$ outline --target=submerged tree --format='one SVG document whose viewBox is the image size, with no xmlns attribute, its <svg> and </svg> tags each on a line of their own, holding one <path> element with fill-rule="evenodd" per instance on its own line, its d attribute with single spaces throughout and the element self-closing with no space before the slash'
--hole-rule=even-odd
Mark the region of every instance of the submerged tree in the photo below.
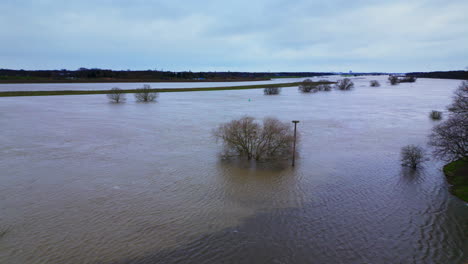
<svg viewBox="0 0 468 264">
<path fill-rule="evenodd" d="M 403 147 L 401 150 L 401 161 L 403 166 L 407 166 L 412 168 L 415 169 L 423 162 L 424 162 L 424 157 L 425 155 L 423 150 L 421 147 L 414 145 L 410 145 Z"/>
<path fill-rule="evenodd" d="M 266 87 L 268 88 L 264 88 L 264 94 L 267 95 L 276 95 L 280 94 L 281 90 L 281 88 L 275 87 Z"/>
<path fill-rule="evenodd" d="M 370 86 L 373 87 L 379 87 L 380 85 L 380 83 L 376 80 L 371 80 L 370 82 Z"/>
<path fill-rule="evenodd" d="M 214 132 L 215 137 L 223 141 L 225 156 L 238 156 L 245 157 L 249 160 L 253 159 L 260 160 L 289 157 L 292 152 L 294 137 L 290 124 L 282 122 L 274 118 L 265 118 L 262 123 L 256 122 L 253 117 L 246 116 L 240 119 L 231 121 L 220 125 Z"/>
<path fill-rule="evenodd" d="M 109 94 L 107 94 L 108 99 L 112 102 L 115 103 L 124 102 L 126 98 L 125 99 L 125 95 L 120 88 L 115 87 L 111 89 Z"/>
<path fill-rule="evenodd" d="M 304 93 L 316 92 L 316 86 L 312 80 L 310 79 L 305 79 L 299 86 L 299 91 L 303 92 Z"/>
<path fill-rule="evenodd" d="M 331 85 L 327 84 L 321 84 L 317 86 L 317 90 L 320 91 L 331 91 L 332 89 Z"/>
<path fill-rule="evenodd" d="M 432 110 L 429 115 L 432 120 L 441 120 L 442 118 L 442 112 L 434 110 Z"/>
<path fill-rule="evenodd" d="M 345 78 L 343 79 L 338 81 L 336 84 L 337 89 L 342 90 L 349 90 L 353 88 L 354 87 L 354 83 L 349 78 Z"/>
<path fill-rule="evenodd" d="M 397 85 L 399 82 L 399 80 L 397 76 L 391 75 L 388 77 L 388 79 L 391 85 Z"/>
<path fill-rule="evenodd" d="M 158 93 L 152 90 L 150 85 L 144 85 L 143 88 L 138 89 L 136 93 L 135 92 L 135 97 L 138 102 L 150 102 L 155 101 L 158 96 Z"/>
</svg>

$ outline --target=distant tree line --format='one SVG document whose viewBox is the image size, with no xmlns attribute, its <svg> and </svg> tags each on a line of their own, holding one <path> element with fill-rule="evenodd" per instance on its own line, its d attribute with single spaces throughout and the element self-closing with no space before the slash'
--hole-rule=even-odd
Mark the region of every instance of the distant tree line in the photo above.
<svg viewBox="0 0 468 264">
<path fill-rule="evenodd" d="M 430 78 L 449 79 L 453 79 L 468 80 L 468 71 L 436 71 L 434 72 L 415 72 L 407 73 L 406 76 L 411 76 L 419 78 Z"/>
<path fill-rule="evenodd" d="M 178 72 L 154 70 L 137 71 L 123 70 L 119 71 L 107 69 L 91 68 L 80 68 L 77 70 L 22 70 L 0 69 L 0 79 L 16 79 L 38 78 L 64 80 L 85 79 L 101 79 L 142 80 L 194 80 L 217 79 L 253 79 L 262 78 L 266 79 L 270 78 L 291 76 L 298 77 L 306 77 L 326 75 L 332 75 L 332 73 L 304 72 L 229 72 L 200 72 L 184 71 Z"/>
</svg>

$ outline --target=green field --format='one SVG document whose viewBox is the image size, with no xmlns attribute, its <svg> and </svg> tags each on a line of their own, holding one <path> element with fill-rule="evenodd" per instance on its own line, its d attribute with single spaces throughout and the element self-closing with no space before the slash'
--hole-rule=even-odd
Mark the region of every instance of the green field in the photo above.
<svg viewBox="0 0 468 264">
<path fill-rule="evenodd" d="M 292 83 L 266 84 L 260 85 L 237 86 L 225 87 L 217 87 L 195 88 L 163 88 L 151 89 L 152 92 L 182 92 L 205 91 L 234 90 L 249 89 L 261 89 L 271 87 L 291 87 L 298 86 L 301 82 L 294 82 Z M 43 96 L 66 95 L 77 95 L 100 94 L 106 94 L 110 93 L 110 90 L 57 90 L 53 91 L 12 91 L 0 92 L 0 97 L 32 96 Z M 139 91 L 138 89 L 122 89 L 121 92 L 124 93 L 135 93 Z M 324 84 L 330 84 L 333 82 L 316 82 L 315 85 Z"/>
</svg>

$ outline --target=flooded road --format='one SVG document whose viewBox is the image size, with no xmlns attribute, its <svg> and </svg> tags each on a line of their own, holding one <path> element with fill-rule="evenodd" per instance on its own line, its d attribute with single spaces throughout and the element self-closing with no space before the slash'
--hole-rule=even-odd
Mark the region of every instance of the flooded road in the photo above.
<svg viewBox="0 0 468 264">
<path fill-rule="evenodd" d="M 467 256 L 468 208 L 464 202 L 450 195 L 441 168 L 442 162 L 429 160 L 419 172 L 402 169 L 399 160 L 400 147 L 409 144 L 420 144 L 426 148 L 427 136 L 435 123 L 427 116 L 431 110 L 444 110 L 460 80 L 419 79 L 416 83 L 389 86 L 383 77 L 354 78 L 355 90 L 300 94 L 295 87 L 284 88 L 278 96 L 264 96 L 262 89 L 200 92 L 161 93 L 156 103 L 136 103 L 130 94 L 125 104 L 110 104 L 105 95 L 22 97 L 0 98 L 0 263 L 463 263 Z M 210 133 L 219 124 L 247 114 L 259 118 L 274 116 L 284 121 L 299 120 L 298 130 L 302 137 L 296 166 L 263 164 L 253 165 L 223 161 L 219 157 L 220 147 Z M 369 78 L 381 80 L 382 87 L 368 87 Z"/>
</svg>

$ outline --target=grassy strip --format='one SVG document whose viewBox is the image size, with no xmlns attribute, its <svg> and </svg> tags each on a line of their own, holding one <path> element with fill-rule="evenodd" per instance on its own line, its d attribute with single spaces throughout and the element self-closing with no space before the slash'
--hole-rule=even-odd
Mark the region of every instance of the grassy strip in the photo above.
<svg viewBox="0 0 468 264">
<path fill-rule="evenodd" d="M 301 82 L 294 82 L 292 83 L 282 83 L 272 84 L 254 85 L 242 86 L 220 87 L 191 88 L 162 88 L 152 89 L 153 92 L 182 92 L 205 91 L 234 90 L 251 89 L 259 89 L 271 87 L 291 87 L 298 86 Z M 100 94 L 106 94 L 110 93 L 110 90 L 64 90 L 60 91 L 12 91 L 0 92 L 0 97 L 28 96 L 42 96 L 65 95 L 77 95 Z M 122 89 L 121 92 L 124 93 L 134 93 L 140 91 L 137 89 Z M 315 85 L 324 84 L 330 84 L 330 82 L 316 82 Z"/>
<path fill-rule="evenodd" d="M 450 190 L 452 194 L 458 197 L 468 203 L 468 160 L 464 159 L 459 160 L 455 161 L 448 164 L 443 167 L 444 174 L 446 175 L 447 180 L 452 186 Z"/>
<path fill-rule="evenodd" d="M 176 82 L 236 82 L 259 81 L 267 81 L 272 79 L 270 78 L 229 78 L 210 78 L 201 80 L 191 79 L 180 79 L 176 78 L 170 79 L 153 79 L 149 78 L 131 79 L 124 79 L 102 78 L 93 78 L 71 79 L 63 79 L 41 78 L 19 77 L 6 77 L 0 76 L 0 84 L 29 84 L 42 83 L 40 84 L 49 83 L 130 83 L 141 83 L 164 82 L 169 82 L 167 83 Z"/>
</svg>

